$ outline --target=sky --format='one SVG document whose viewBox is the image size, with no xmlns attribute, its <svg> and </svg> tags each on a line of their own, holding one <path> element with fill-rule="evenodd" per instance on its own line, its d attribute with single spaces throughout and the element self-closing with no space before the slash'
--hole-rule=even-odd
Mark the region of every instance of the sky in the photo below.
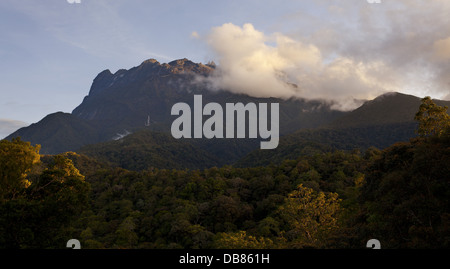
<svg viewBox="0 0 450 269">
<path fill-rule="evenodd" d="M 0 139 L 21 127 L 37 122 L 49 114 L 60 111 L 69 113 L 82 102 L 97 74 L 106 69 L 112 72 L 137 66 L 147 59 L 155 59 L 162 63 L 184 58 L 200 63 L 215 62 L 218 66 L 216 75 L 198 82 L 207 84 L 212 89 L 223 89 L 263 97 L 269 96 L 286 98 L 295 97 L 326 100 L 339 110 L 355 109 L 359 100 L 372 99 L 383 93 L 395 91 L 419 96 L 450 100 L 450 0 L 383 0 L 379 3 L 363 0 L 238 0 L 217 1 L 197 0 L 82 0 L 77 3 L 73 0 L 1 0 L 0 8 Z"/>
</svg>

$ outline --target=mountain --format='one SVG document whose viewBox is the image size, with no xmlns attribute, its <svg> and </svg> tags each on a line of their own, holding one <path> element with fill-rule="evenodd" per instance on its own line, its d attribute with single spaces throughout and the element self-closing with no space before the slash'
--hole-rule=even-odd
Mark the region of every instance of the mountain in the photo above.
<svg viewBox="0 0 450 269">
<path fill-rule="evenodd" d="M 157 167 L 200 168 L 230 164 L 245 166 L 261 165 L 287 158 L 296 158 L 296 156 L 335 149 L 350 150 L 356 148 L 364 150 L 372 146 L 383 148 L 399 141 L 406 141 L 413 136 L 416 125 L 413 118 L 420 104 L 420 97 L 396 93 L 388 93 L 366 102 L 357 109 L 347 112 L 333 110 L 326 104 L 319 101 L 300 99 L 256 98 L 247 95 L 209 89 L 207 85 L 198 82 L 198 78 L 210 76 L 216 68 L 214 64 L 195 63 L 187 59 L 181 59 L 162 64 L 151 58 L 128 70 L 121 69 L 114 73 L 109 70 L 104 70 L 95 77 L 88 93 L 81 104 L 70 113 L 58 112 L 47 116 L 37 123 L 20 129 L 10 135 L 6 139 L 20 136 L 22 140 L 29 141 L 33 144 L 41 144 L 41 154 L 55 154 L 71 151 L 77 151 L 113 164 L 135 170 Z M 279 103 L 280 143 L 276 150 L 259 150 L 259 141 L 254 139 L 175 139 L 170 134 L 171 123 L 179 116 L 171 116 L 172 105 L 180 102 L 187 103 L 192 109 L 195 94 L 202 95 L 203 104 L 215 102 L 225 107 L 225 103 Z M 436 100 L 437 104 L 450 106 L 450 102 Z"/>
<path fill-rule="evenodd" d="M 309 101 L 298 99 L 257 98 L 246 95 L 233 93 L 225 91 L 212 91 L 204 84 L 197 83 L 199 76 L 207 76 L 214 72 L 215 66 L 195 63 L 187 59 L 182 59 L 162 64 L 152 59 L 143 62 L 138 66 L 128 70 L 122 69 L 113 74 L 110 70 L 103 71 L 97 75 L 92 84 L 88 94 L 80 105 L 73 110 L 71 114 L 65 114 L 65 121 L 59 117 L 49 116 L 32 126 L 20 129 L 7 137 L 6 139 L 19 136 L 24 140 L 42 145 L 41 153 L 52 154 L 61 153 L 67 151 L 76 151 L 83 145 L 109 141 L 120 138 L 143 129 L 161 132 L 170 132 L 170 126 L 177 117 L 171 115 L 171 107 L 178 102 L 183 102 L 193 106 L 193 94 L 202 94 L 203 104 L 214 102 L 219 103 L 224 107 L 226 103 L 280 103 L 280 134 L 288 134 L 303 128 L 315 128 L 329 123 L 345 113 L 333 110 L 318 101 Z M 196 141 L 193 143 L 207 148 L 215 152 L 222 148 L 229 149 L 230 146 L 243 154 L 242 149 L 249 149 L 245 143 L 226 141 L 221 141 L 217 143 L 202 139 L 203 142 Z M 43 134 L 49 130 L 54 130 L 48 136 Z M 229 156 L 234 158 L 239 156 Z"/>
<path fill-rule="evenodd" d="M 394 92 L 386 93 L 372 100 L 366 102 L 360 107 L 333 121 L 329 125 L 330 128 L 341 128 L 346 127 L 378 125 L 403 123 L 410 122 L 414 122 L 414 117 L 421 103 L 421 98 L 415 96 Z M 444 106 L 450 106 L 450 101 L 434 100 L 437 105 Z"/>
<path fill-rule="evenodd" d="M 242 94 L 236 94 L 226 91 L 215 91 L 208 89 L 206 85 L 197 82 L 197 77 L 210 75 L 216 68 L 212 65 L 204 65 L 200 63 L 194 63 L 186 58 L 161 65 L 157 60 L 145 60 L 140 66 L 127 70 L 120 70 L 113 74 L 108 70 L 103 71 L 95 78 L 88 95 L 78 107 L 73 110 L 72 114 L 76 117 L 98 123 L 106 131 L 111 132 L 108 127 L 113 126 L 116 130 L 141 128 L 150 116 L 150 130 L 170 131 L 170 126 L 175 117 L 171 115 L 171 109 L 174 104 L 180 102 L 188 103 L 192 108 L 194 94 L 202 94 L 203 103 L 216 102 L 223 106 L 227 103 L 261 103 L 276 102 L 280 103 L 280 133 L 288 133 L 303 128 L 313 128 L 325 124 L 342 115 L 342 112 L 331 110 L 320 102 L 295 99 L 284 100 L 275 98 L 257 98 Z M 314 111 L 309 113 L 304 111 Z"/>
<path fill-rule="evenodd" d="M 300 156 L 336 150 L 344 150 L 349 151 L 354 150 L 365 151 L 372 147 L 383 149 L 397 142 L 406 142 L 416 136 L 417 123 L 415 122 L 414 117 L 421 103 L 421 98 L 410 95 L 399 93 L 387 93 L 365 103 L 358 108 L 345 114 L 326 125 L 319 128 L 311 129 L 303 129 L 287 135 L 282 138 L 278 147 L 272 151 L 256 150 L 251 152 L 235 163 L 236 167 L 260 166 L 264 166 L 272 163 L 277 164 L 286 159 L 296 159 Z M 437 105 L 450 107 L 450 101 L 434 100 Z"/>
<path fill-rule="evenodd" d="M 100 139 L 98 132 L 94 125 L 87 121 L 78 118 L 69 113 L 58 112 L 50 114 L 37 123 L 31 124 L 30 126 L 21 128 L 4 139 L 10 139 L 19 136 L 25 141 L 29 141 L 33 144 L 41 144 L 41 153 L 45 154 L 56 153 L 61 153 L 70 150 L 77 149 L 84 145 L 95 143 Z"/>
</svg>

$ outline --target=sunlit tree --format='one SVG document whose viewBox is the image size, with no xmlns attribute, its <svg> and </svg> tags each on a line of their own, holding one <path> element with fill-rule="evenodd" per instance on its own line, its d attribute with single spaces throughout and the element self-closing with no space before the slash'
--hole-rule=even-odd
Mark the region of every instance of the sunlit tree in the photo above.
<svg viewBox="0 0 450 269">
<path fill-rule="evenodd" d="M 89 184 L 85 182 L 84 178 L 74 166 L 70 160 L 62 156 L 54 156 L 49 158 L 44 162 L 39 154 L 39 146 L 31 146 L 30 143 L 24 142 L 19 139 L 14 139 L 10 142 L 5 140 L 0 142 L 0 171 L 1 175 L 0 218 L 0 248 L 63 248 L 70 236 L 68 226 L 88 206 L 89 194 Z"/>
<path fill-rule="evenodd" d="M 5 140 L 0 140 L 0 202 L 16 198 L 20 194 L 31 185 L 28 176 L 34 166 L 35 167 L 40 161 L 40 154 L 39 156 L 40 145 L 33 146 L 28 142 L 24 142 L 19 138 L 15 138 L 11 141 Z"/>
<path fill-rule="evenodd" d="M 277 247 L 272 240 L 267 238 L 261 237 L 257 237 L 250 235 L 248 235 L 246 231 L 240 231 L 233 233 L 219 233 L 215 242 L 215 247 L 221 249 L 272 249 Z"/>
<path fill-rule="evenodd" d="M 433 102 L 433 100 L 429 97 L 424 97 L 418 111 L 415 116 L 415 120 L 419 122 L 419 126 L 417 131 L 419 135 L 423 137 L 434 136 L 442 136 L 446 131 L 448 134 L 450 127 L 450 117 L 447 113 L 447 106 L 439 106 Z"/>
<path fill-rule="evenodd" d="M 317 192 L 300 184 L 297 189 L 288 195 L 284 203 L 279 209 L 279 216 L 287 222 L 286 236 L 290 243 L 289 247 L 302 248 L 306 247 L 321 248 L 325 247 L 328 240 L 338 228 L 338 215 L 340 211 L 340 200 L 336 193 L 331 193 Z"/>
</svg>

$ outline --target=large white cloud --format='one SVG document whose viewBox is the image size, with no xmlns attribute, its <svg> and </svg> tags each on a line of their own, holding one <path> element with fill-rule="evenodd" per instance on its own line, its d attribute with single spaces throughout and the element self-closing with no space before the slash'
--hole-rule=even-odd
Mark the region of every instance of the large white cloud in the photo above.
<svg viewBox="0 0 450 269">
<path fill-rule="evenodd" d="M 370 99 L 384 92 L 396 90 L 394 86 L 396 79 L 392 76 L 393 72 L 381 61 L 366 62 L 356 61 L 348 57 L 337 56 L 332 59 L 325 59 L 317 45 L 300 42 L 280 33 L 267 35 L 255 29 L 253 25 L 245 23 L 242 27 L 229 23 L 212 29 L 206 40 L 212 49 L 216 52 L 219 62 L 216 74 L 206 80 L 212 87 L 218 89 L 224 89 L 239 93 L 244 93 L 259 97 L 276 97 L 285 98 L 296 97 L 312 99 L 319 99 L 336 102 L 334 107 L 338 109 L 353 109 L 359 104 L 358 99 Z"/>
<path fill-rule="evenodd" d="M 319 0 L 315 3 L 322 8 L 319 17 L 305 16 L 299 13 L 288 16 L 291 24 L 290 31 L 280 32 L 263 32 L 251 24 L 237 25 L 230 23 L 215 27 L 206 35 L 202 37 L 217 57 L 218 65 L 216 74 L 207 81 L 213 88 L 222 89 L 263 97 L 299 97 L 313 99 L 322 99 L 334 103 L 335 108 L 344 110 L 354 108 L 359 104 L 358 99 L 370 99 L 386 92 L 397 91 L 416 95 L 421 97 L 429 95 L 435 98 L 450 98 L 450 29 L 450 1 L 438 0 L 412 0 L 384 1 L 380 4 L 369 4 L 365 1 L 331 1 Z"/>
</svg>

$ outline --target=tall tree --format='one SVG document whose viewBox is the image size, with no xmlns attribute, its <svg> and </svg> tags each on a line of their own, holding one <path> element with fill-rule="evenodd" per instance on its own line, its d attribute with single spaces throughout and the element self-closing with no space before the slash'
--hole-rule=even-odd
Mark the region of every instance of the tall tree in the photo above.
<svg viewBox="0 0 450 269">
<path fill-rule="evenodd" d="M 365 221 L 362 231 L 366 240 L 369 236 L 381 240 L 383 248 L 448 248 L 450 244 L 450 204 L 448 198 L 450 194 L 450 117 L 446 112 L 447 108 L 436 105 L 431 98 L 427 97 L 423 99 L 415 118 L 419 121 L 418 132 L 422 138 L 413 139 L 408 142 L 397 143 L 383 150 L 380 156 L 373 161 L 366 170 L 366 182 L 363 187 L 359 198 L 362 203 Z"/>
<path fill-rule="evenodd" d="M 0 142 L 1 199 L 0 204 L 0 248 L 63 248 L 70 237 L 68 228 L 72 222 L 88 206 L 89 185 L 70 160 L 62 156 L 54 156 L 43 162 L 39 153 L 39 146 L 30 146 L 30 144 L 14 138 L 11 142 L 4 140 Z"/>
<path fill-rule="evenodd" d="M 415 120 L 419 121 L 419 126 L 417 131 L 419 135 L 423 137 L 434 136 L 442 136 L 446 132 L 448 133 L 450 126 L 450 117 L 447 113 L 447 106 L 442 107 L 435 104 L 431 98 L 427 96 L 423 99 L 418 111 L 415 116 Z"/>
<path fill-rule="evenodd" d="M 11 141 L 5 140 L 0 140 L 0 202 L 17 198 L 26 188 L 30 186 L 30 182 L 28 179 L 28 175 L 34 166 L 35 167 L 40 161 L 40 154 L 39 156 L 40 145 L 33 146 L 28 142 L 24 142 L 19 138 L 15 138 Z"/>
<path fill-rule="evenodd" d="M 317 192 L 300 184 L 297 189 L 288 195 L 284 203 L 279 209 L 279 214 L 287 223 L 287 236 L 292 238 L 288 246 L 296 248 L 303 248 L 307 247 L 320 248 L 326 247 L 327 242 L 332 237 L 334 232 L 338 229 L 338 217 L 340 210 L 340 200 L 336 193 L 331 193 Z"/>
</svg>

